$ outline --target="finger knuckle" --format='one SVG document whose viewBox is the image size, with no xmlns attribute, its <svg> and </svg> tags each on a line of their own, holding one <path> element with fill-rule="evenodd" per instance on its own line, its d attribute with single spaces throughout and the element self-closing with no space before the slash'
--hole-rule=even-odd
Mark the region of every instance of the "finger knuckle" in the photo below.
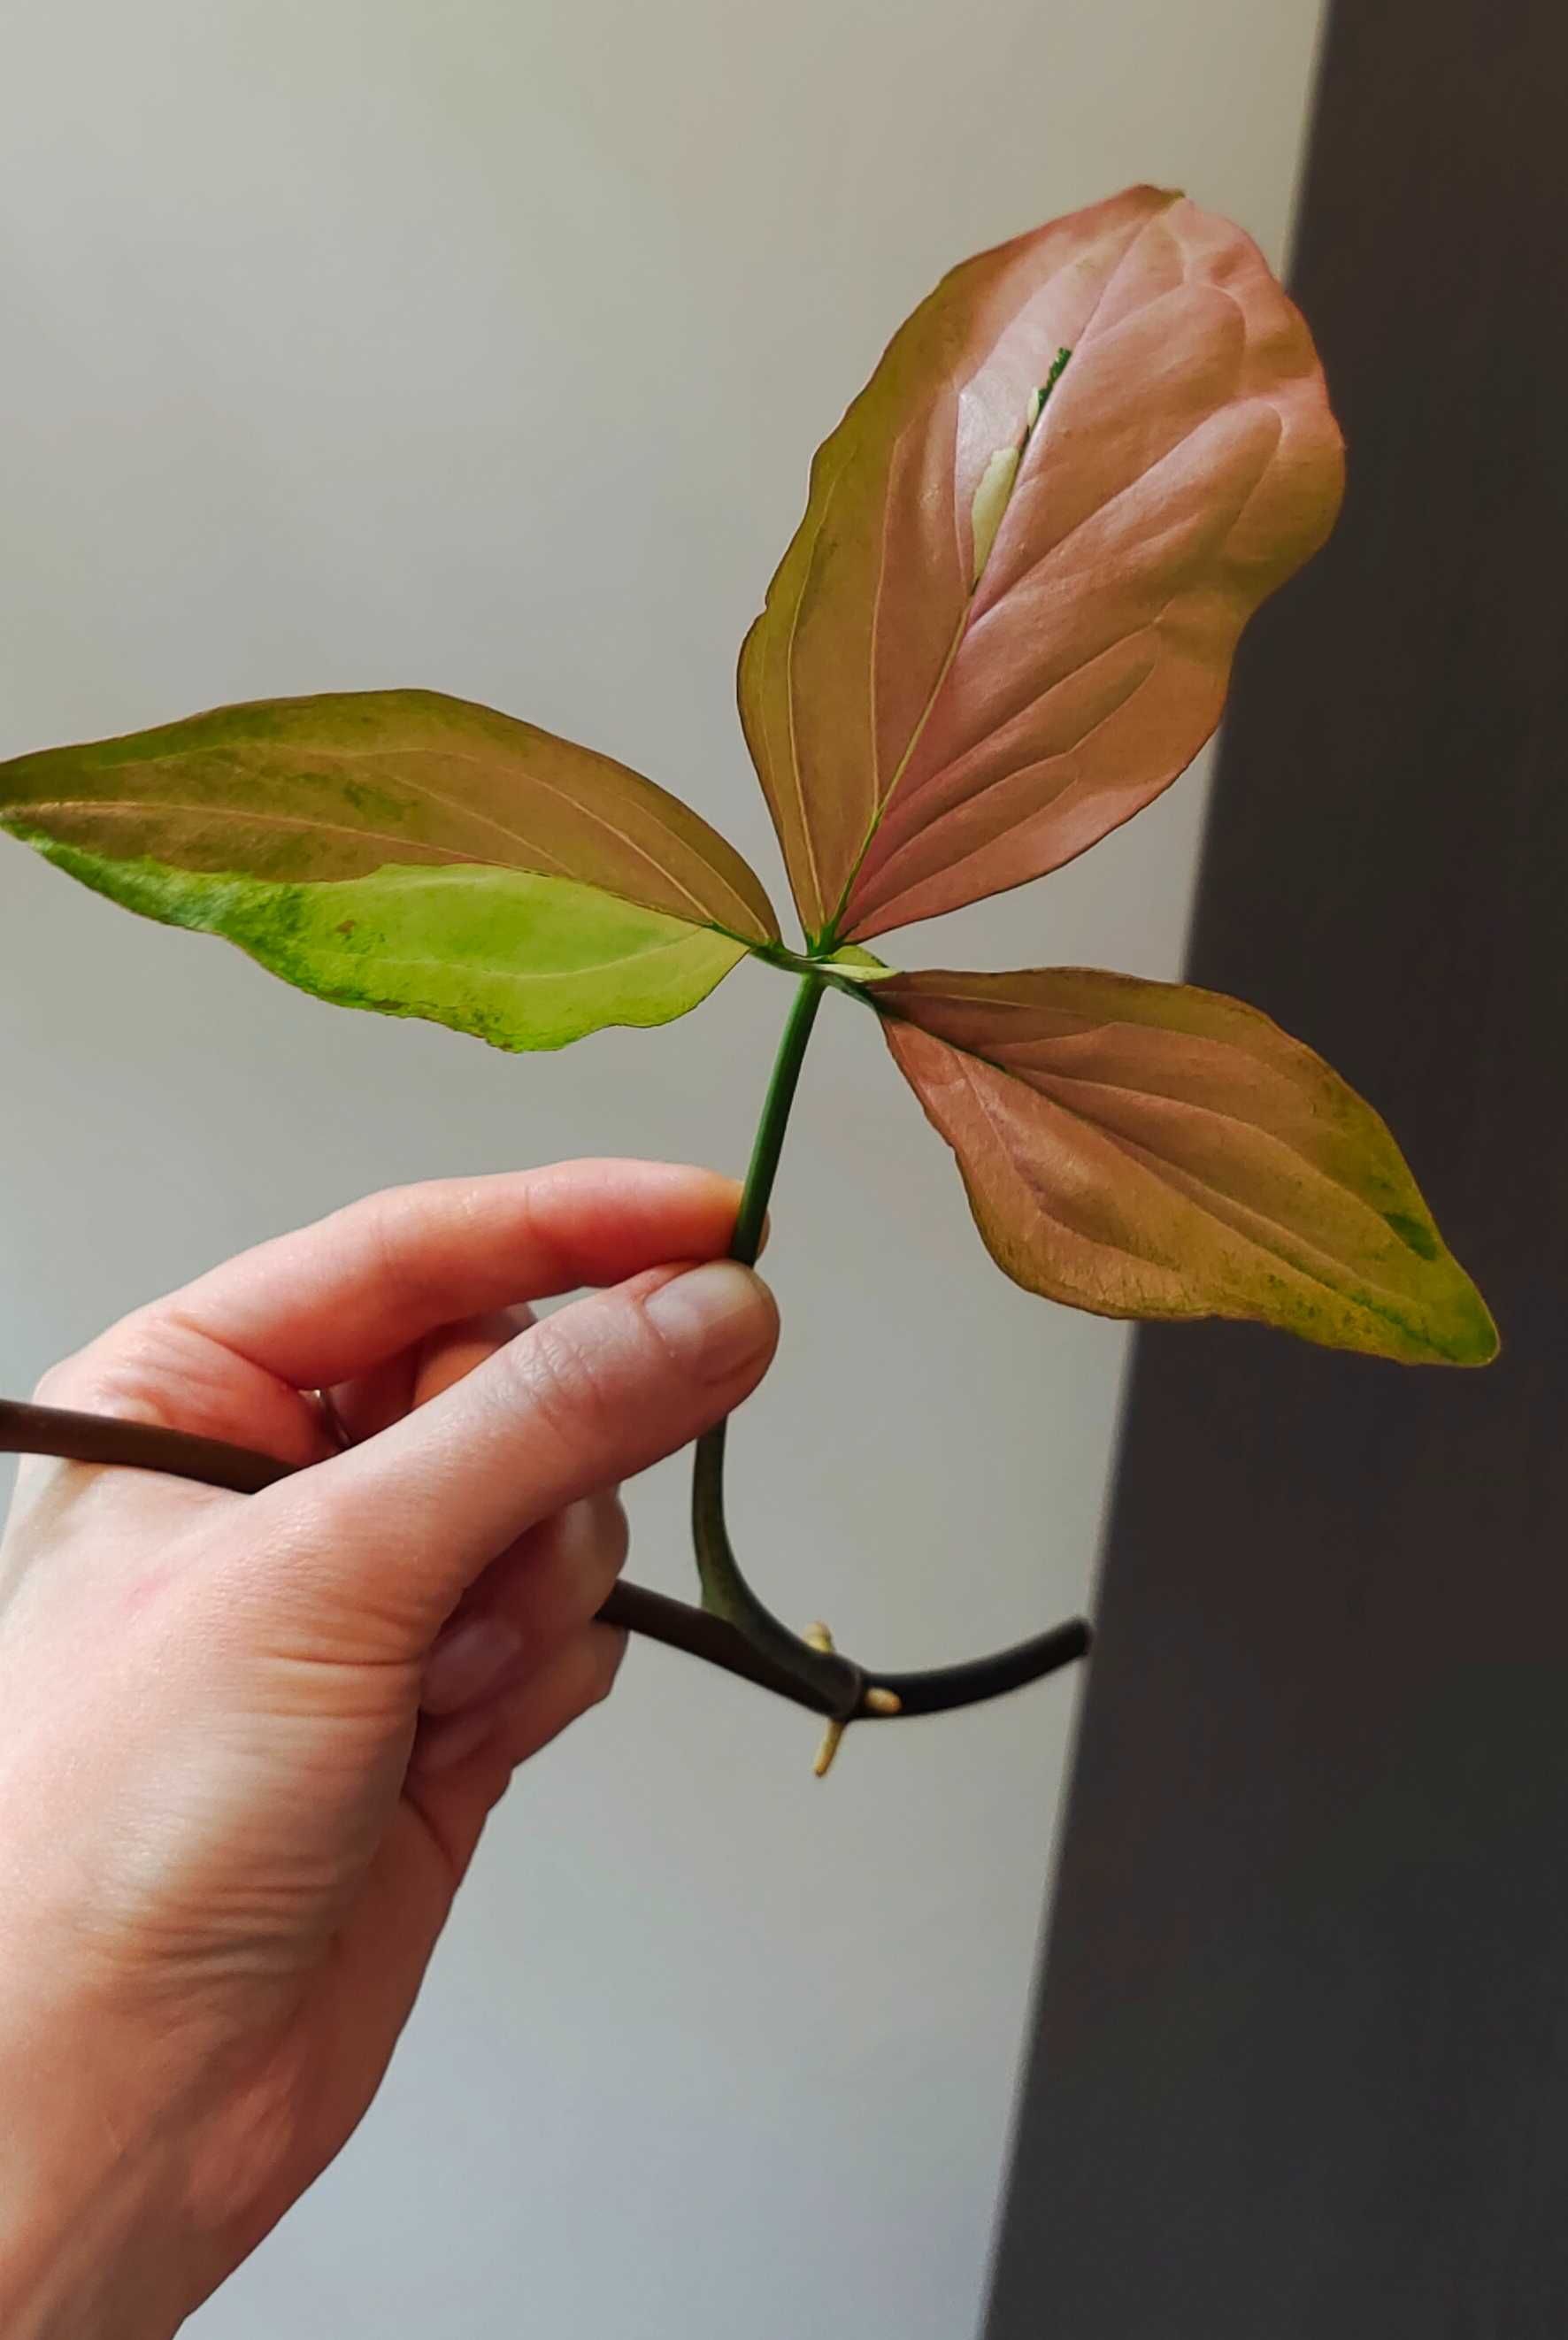
<svg viewBox="0 0 1568 2340">
<path fill-rule="evenodd" d="M 395 1305 L 418 1306 L 425 1301 L 430 1280 L 425 1247 L 419 1240 L 422 1231 L 431 1226 L 438 1215 L 433 1189 L 416 1185 L 383 1190 L 352 1206 L 376 1284 Z"/>
<path fill-rule="evenodd" d="M 506 1352 L 524 1405 L 542 1429 L 562 1441 L 574 1443 L 597 1443 L 614 1429 L 618 1414 L 617 1393 L 623 1382 L 599 1344 L 548 1318 Z"/>
<path fill-rule="evenodd" d="M 374 1664 L 403 1652 L 420 1622 L 417 1576 L 409 1562 L 420 1538 L 414 1518 L 388 1522 L 342 1493 L 329 1472 L 313 1472 L 274 1492 L 275 1500 L 253 1507 L 246 1537 L 232 1548 L 235 1564 L 214 1572 L 226 1601 L 251 1620 L 250 1631 L 275 1645 L 296 1635 L 303 1647 L 330 1649 L 338 1661 Z"/>
<path fill-rule="evenodd" d="M 95 1405 L 137 1419 L 163 1422 L 168 1416 L 171 1395 L 197 1382 L 192 1343 L 178 1322 L 150 1311 L 130 1315 L 97 1339 L 46 1369 L 35 1387 L 36 1403 L 80 1408 Z"/>
<path fill-rule="evenodd" d="M 35 1383 L 32 1393 L 35 1402 L 45 1404 L 64 1404 L 71 1397 L 74 1383 L 79 1384 L 84 1352 L 76 1352 L 47 1367 Z"/>
</svg>

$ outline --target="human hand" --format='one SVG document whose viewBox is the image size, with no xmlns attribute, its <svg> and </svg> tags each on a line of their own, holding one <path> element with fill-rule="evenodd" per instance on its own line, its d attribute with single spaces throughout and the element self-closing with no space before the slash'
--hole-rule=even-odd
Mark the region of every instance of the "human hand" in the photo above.
<svg viewBox="0 0 1568 2340">
<path fill-rule="evenodd" d="M 634 1163 L 585 1163 L 392 1192 L 248 1254 L 134 1315 L 45 1378 L 40 1398 L 225 1439 L 310 1468 L 251 1498 L 144 1472 L 35 1462 L 24 1466 L 0 1555 L 0 1875 L 6 1914 L 0 1999 L 0 2324 L 12 2340 L 164 2340 L 250 2250 L 344 2143 L 374 2094 L 488 1814 L 519 1763 L 610 1689 L 622 1637 L 593 1621 L 625 1554 L 616 1482 L 686 1443 L 750 1393 L 772 1356 L 777 1317 L 764 1285 L 726 1262 L 738 1189 L 708 1172 Z M 523 1330 L 496 1311 L 582 1284 L 611 1285 Z M 354 1443 L 339 1453 L 332 1413 Z"/>
</svg>

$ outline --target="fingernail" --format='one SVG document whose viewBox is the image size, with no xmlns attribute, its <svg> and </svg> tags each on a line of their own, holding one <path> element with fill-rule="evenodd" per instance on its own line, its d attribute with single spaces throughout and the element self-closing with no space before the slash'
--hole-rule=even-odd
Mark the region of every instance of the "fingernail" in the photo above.
<svg viewBox="0 0 1568 2340">
<path fill-rule="evenodd" d="M 642 1305 L 662 1338 L 680 1352 L 698 1378 L 716 1382 L 727 1379 L 770 1345 L 777 1322 L 772 1294 L 758 1276 L 733 1261 L 719 1261 L 690 1268 L 646 1296 Z"/>
<path fill-rule="evenodd" d="M 558 1555 L 574 1576 L 588 1575 L 597 1579 L 604 1568 L 607 1553 L 624 1551 L 628 1532 L 624 1510 L 614 1490 L 604 1490 L 570 1504 L 556 1521 L 555 1532 Z"/>
<path fill-rule="evenodd" d="M 417 1752 L 418 1766 L 427 1773 L 435 1774 L 451 1768 L 476 1751 L 499 1728 L 502 1711 L 501 1702 L 491 1702 L 440 1721 L 422 1740 Z"/>
<path fill-rule="evenodd" d="M 476 1614 L 450 1625 L 438 1639 L 426 1665 L 421 1700 L 424 1710 L 433 1715 L 448 1714 L 472 1705 L 497 1687 L 522 1654 L 522 1637 L 506 1620 Z"/>
</svg>

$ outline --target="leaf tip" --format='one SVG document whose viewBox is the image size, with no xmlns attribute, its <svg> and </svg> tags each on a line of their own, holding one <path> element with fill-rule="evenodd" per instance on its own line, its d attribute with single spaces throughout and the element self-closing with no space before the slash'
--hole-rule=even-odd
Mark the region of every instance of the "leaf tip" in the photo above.
<svg viewBox="0 0 1568 2340">
<path fill-rule="evenodd" d="M 1464 1291 L 1454 1310 L 1454 1334 L 1448 1361 L 1462 1366 L 1481 1367 L 1494 1362 L 1502 1351 L 1501 1338 L 1494 1318 L 1479 1291 L 1467 1277 L 1464 1278 Z"/>
<path fill-rule="evenodd" d="M 1428 1305 L 1423 1310 L 1403 1315 L 1396 1340 L 1377 1340 L 1368 1344 L 1374 1353 L 1390 1356 L 1400 1363 L 1473 1368 L 1490 1364 L 1499 1355 L 1502 1344 L 1498 1328 L 1479 1289 L 1441 1242 L 1432 1263 Z"/>
</svg>

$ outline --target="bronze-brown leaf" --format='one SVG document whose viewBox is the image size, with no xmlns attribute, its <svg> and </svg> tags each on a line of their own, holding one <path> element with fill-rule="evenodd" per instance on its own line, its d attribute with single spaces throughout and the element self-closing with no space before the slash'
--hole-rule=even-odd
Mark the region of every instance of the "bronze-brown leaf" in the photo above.
<svg viewBox="0 0 1568 2340">
<path fill-rule="evenodd" d="M 1448 1251 L 1384 1123 L 1323 1060 L 1256 1010 L 1214 992 L 1093 970 L 1061 968 L 995 975 L 938 971 L 899 976 L 868 987 L 894 1056 L 958 1161 L 980 1233 L 1000 1266 L 1026 1287 L 1094 1313 L 1126 1318 L 1255 1318 L 1320 1343 L 1410 1361 L 1483 1363 L 1496 1353 L 1497 1334 L 1480 1294 Z"/>
<path fill-rule="evenodd" d="M 1318 546 L 1333 523 L 1342 487 L 1342 447 L 1307 329 L 1246 235 L 1178 195 L 1141 186 L 958 266 L 908 321 L 814 463 L 807 512 L 740 655 L 739 699 L 748 739 L 772 809 L 805 928 L 815 941 L 864 938 L 1021 883 L 1067 861 L 1142 807 L 1186 766 L 1218 721 L 1236 640 L 1251 611 Z"/>
</svg>

